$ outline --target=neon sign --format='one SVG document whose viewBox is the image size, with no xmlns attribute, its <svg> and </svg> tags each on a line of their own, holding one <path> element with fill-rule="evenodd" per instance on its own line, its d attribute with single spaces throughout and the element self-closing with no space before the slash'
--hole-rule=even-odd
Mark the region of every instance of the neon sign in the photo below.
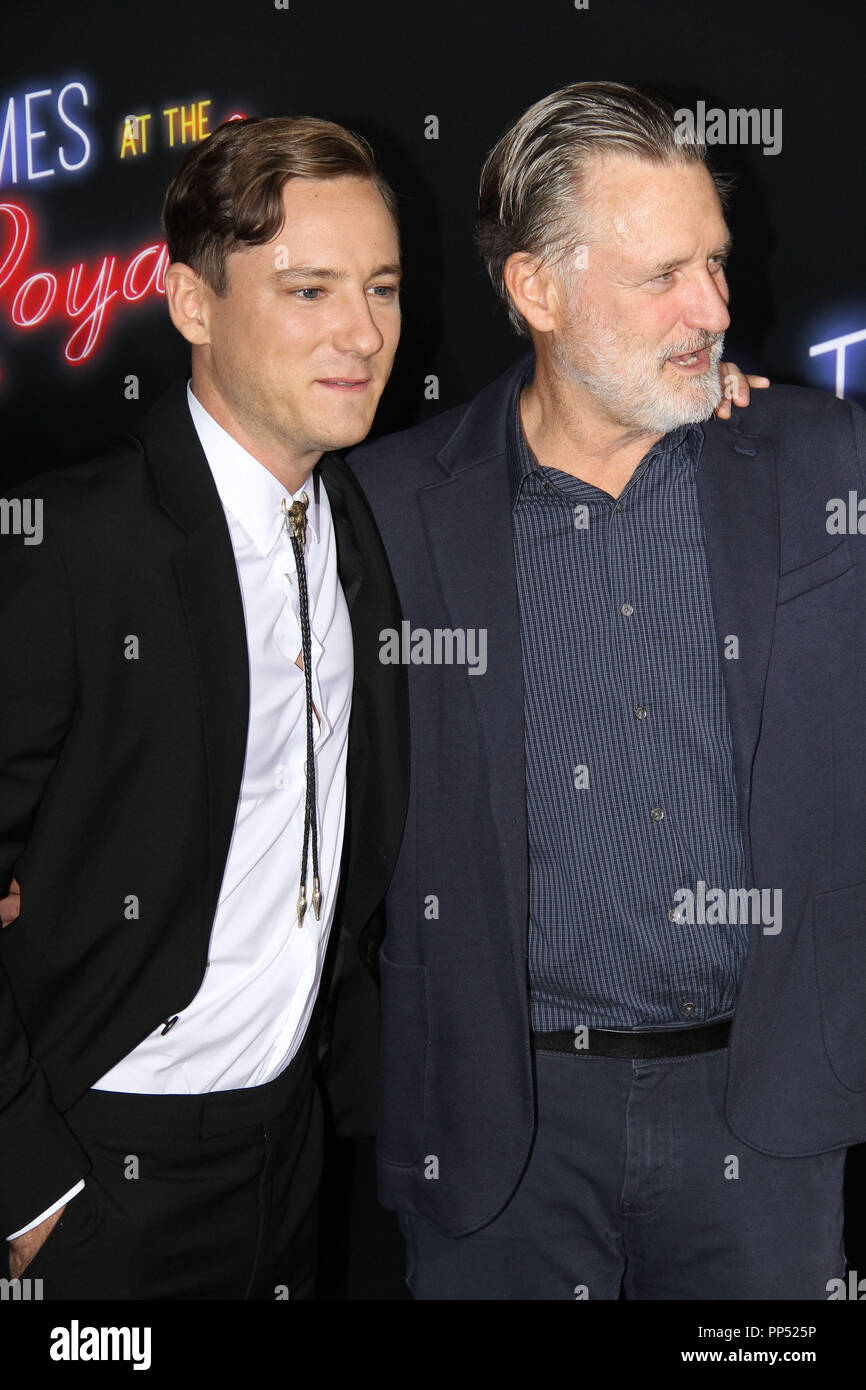
<svg viewBox="0 0 866 1390">
<path fill-rule="evenodd" d="M 76 106 L 87 107 L 89 103 L 87 89 L 81 81 L 68 82 L 55 94 L 53 88 L 46 88 L 9 97 L 0 135 L 0 184 L 18 184 L 20 177 L 29 182 L 50 177 L 60 172 L 76 173 L 89 162 L 92 150 L 92 141 L 85 128 L 72 119 Z M 52 143 L 47 130 L 40 123 L 49 119 L 48 110 L 52 105 L 60 125 L 65 128 Z"/>
<path fill-rule="evenodd" d="M 211 133 L 208 127 L 210 116 L 208 109 L 212 104 L 211 98 L 207 98 L 190 104 L 164 108 L 161 113 L 164 121 L 164 137 L 169 148 L 173 148 L 178 144 L 198 143 Z M 124 119 L 119 154 L 119 159 L 134 158 L 149 153 L 150 124 L 153 118 L 153 112 L 126 115 Z"/>
<path fill-rule="evenodd" d="M 866 330 L 842 335 L 810 347 L 809 352 L 811 358 L 832 351 L 836 352 L 835 371 L 835 393 L 838 398 L 844 398 L 845 392 L 846 348 L 855 344 L 866 341 Z"/>
<path fill-rule="evenodd" d="M 0 241 L 0 299 L 9 299 L 9 316 L 13 325 L 22 330 L 31 330 L 54 318 L 74 327 L 64 346 L 65 359 L 72 365 L 83 363 L 93 354 L 106 328 L 109 306 L 116 308 L 123 302 L 133 304 L 165 292 L 165 272 L 169 262 L 167 249 L 164 242 L 149 243 L 122 261 L 115 255 L 104 255 L 98 267 L 86 268 L 82 261 L 65 269 L 27 271 L 26 259 L 31 245 L 31 217 L 19 203 L 0 203 L 0 212 L 9 234 Z"/>
</svg>

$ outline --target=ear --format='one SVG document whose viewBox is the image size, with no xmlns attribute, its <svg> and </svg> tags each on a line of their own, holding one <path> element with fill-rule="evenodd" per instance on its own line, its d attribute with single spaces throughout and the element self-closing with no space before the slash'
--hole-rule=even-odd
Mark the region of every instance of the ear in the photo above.
<svg viewBox="0 0 866 1390">
<path fill-rule="evenodd" d="M 528 252 L 515 252 L 507 259 L 503 271 L 505 287 L 515 307 L 532 329 L 542 333 L 553 332 L 558 324 L 559 299 L 554 278 L 548 267 L 542 265 Z"/>
<path fill-rule="evenodd" d="M 165 290 L 170 316 L 174 325 L 186 340 L 195 346 L 209 343 L 208 306 L 212 291 L 188 265 L 174 261 L 167 269 L 165 277 Z"/>
</svg>

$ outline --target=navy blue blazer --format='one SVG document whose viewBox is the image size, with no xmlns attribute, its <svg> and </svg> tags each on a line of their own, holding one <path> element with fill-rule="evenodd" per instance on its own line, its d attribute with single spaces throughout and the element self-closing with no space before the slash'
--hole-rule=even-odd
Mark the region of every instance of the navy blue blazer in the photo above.
<svg viewBox="0 0 866 1390">
<path fill-rule="evenodd" d="M 466 665 L 410 665 L 411 789 L 406 828 L 387 902 L 387 931 L 380 961 L 383 995 L 379 1160 L 381 1200 L 392 1209 L 420 1214 L 450 1234 L 484 1226 L 505 1206 L 519 1179 L 533 1136 L 533 1084 L 527 989 L 528 866 L 521 644 L 506 451 L 507 408 L 521 361 L 470 402 L 419 427 L 357 449 L 348 457 L 382 534 L 405 618 L 414 628 L 487 628 L 487 670 L 482 676 Z M 810 1155 L 866 1140 L 866 561 L 863 535 L 828 531 L 828 501 L 842 498 L 847 511 L 866 495 L 866 412 L 822 392 L 773 385 L 727 421 L 708 420 L 697 474 L 750 884 L 782 891 L 782 928 L 773 934 L 753 926 L 730 1045 L 726 1117 L 743 1143 L 776 1155 Z M 739 659 L 723 658 L 728 636 L 739 637 Z"/>
</svg>

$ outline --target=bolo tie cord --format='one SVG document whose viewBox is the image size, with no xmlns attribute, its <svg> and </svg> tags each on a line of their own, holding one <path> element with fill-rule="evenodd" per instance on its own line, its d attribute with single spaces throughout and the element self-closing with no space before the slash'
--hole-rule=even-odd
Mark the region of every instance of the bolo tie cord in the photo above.
<svg viewBox="0 0 866 1390">
<path fill-rule="evenodd" d="M 319 873 L 316 804 L 316 774 L 313 747 L 313 716 L 311 642 L 307 580 L 304 555 L 308 498 L 305 492 L 287 508 L 284 498 L 281 503 L 285 527 L 291 541 L 295 559 L 298 582 L 300 618 L 305 687 L 307 757 L 305 770 L 306 784 L 304 827 L 299 892 L 297 906 L 298 927 L 302 927 L 307 905 L 306 893 L 308 850 L 312 846 L 313 887 L 311 901 L 315 918 L 319 920 L 322 897 Z"/>
</svg>

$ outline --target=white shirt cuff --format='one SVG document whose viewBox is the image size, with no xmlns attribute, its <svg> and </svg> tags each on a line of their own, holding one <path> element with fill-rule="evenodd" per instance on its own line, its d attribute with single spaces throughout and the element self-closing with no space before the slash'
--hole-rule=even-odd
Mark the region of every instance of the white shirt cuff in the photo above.
<svg viewBox="0 0 866 1390">
<path fill-rule="evenodd" d="M 81 1191 L 85 1187 L 85 1182 L 82 1178 L 75 1186 L 27 1225 L 14 1233 L 6 1237 L 7 1241 L 11 1241 L 35 1228 Z"/>
</svg>

